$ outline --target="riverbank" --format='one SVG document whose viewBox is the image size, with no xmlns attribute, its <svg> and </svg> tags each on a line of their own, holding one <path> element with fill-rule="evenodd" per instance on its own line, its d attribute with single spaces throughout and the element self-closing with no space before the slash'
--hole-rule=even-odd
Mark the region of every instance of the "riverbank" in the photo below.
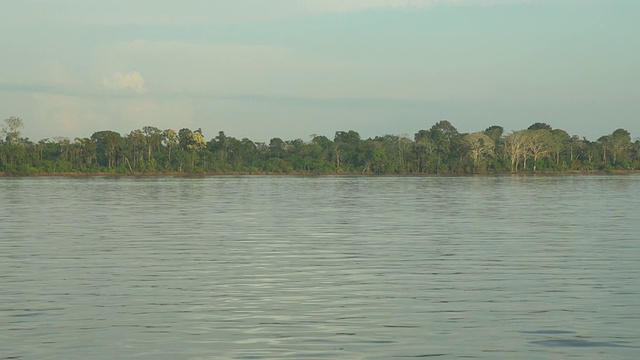
<svg viewBox="0 0 640 360">
<path fill-rule="evenodd" d="M 85 173 L 77 172 L 37 173 L 25 174 L 9 174 L 0 172 L 0 177 L 5 178 L 46 177 L 191 177 L 214 176 L 476 176 L 499 175 L 574 175 L 587 174 L 591 175 L 626 174 L 635 174 L 640 173 L 640 170 L 568 170 L 566 171 L 546 171 L 494 172 L 460 173 L 385 173 L 379 174 L 356 172 L 326 172 L 322 173 L 304 172 L 291 172 L 285 173 L 263 172 L 152 172 L 132 172 L 128 173 L 98 172 Z"/>
</svg>

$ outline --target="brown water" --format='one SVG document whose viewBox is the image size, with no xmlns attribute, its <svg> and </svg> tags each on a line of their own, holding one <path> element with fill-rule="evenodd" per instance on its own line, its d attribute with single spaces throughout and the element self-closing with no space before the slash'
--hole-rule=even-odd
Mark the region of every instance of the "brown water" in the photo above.
<svg viewBox="0 0 640 360">
<path fill-rule="evenodd" d="M 573 176 L 401 177 L 257 177 L 155 178 L 40 178 L 0 179 L 0 359 L 219 359 L 303 358 L 378 359 L 422 357 L 496 359 L 640 359 L 640 175 L 601 176 Z"/>
</svg>

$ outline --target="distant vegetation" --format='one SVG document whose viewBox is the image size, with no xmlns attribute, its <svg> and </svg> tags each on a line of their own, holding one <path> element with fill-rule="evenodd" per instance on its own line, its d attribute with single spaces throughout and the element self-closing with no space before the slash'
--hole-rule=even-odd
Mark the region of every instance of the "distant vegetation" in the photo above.
<svg viewBox="0 0 640 360">
<path fill-rule="evenodd" d="M 208 142 L 200 129 L 162 130 L 152 126 L 146 126 L 123 135 L 113 131 L 99 131 L 86 138 L 71 139 L 58 137 L 35 142 L 22 137 L 23 121 L 15 116 L 5 120 L 0 139 L 0 173 L 19 175 L 69 173 L 244 173 L 321 174 L 336 173 L 381 174 L 483 173 L 492 172 L 554 172 L 592 170 L 640 170 L 640 140 L 632 142 L 629 131 L 618 129 L 594 142 L 542 123 L 536 123 L 525 129 L 505 134 L 502 126 L 491 126 L 483 131 L 472 133 L 460 133 L 449 121 L 440 121 L 428 129 L 420 130 L 411 138 L 393 135 L 386 135 L 362 140 L 356 131 L 337 131 L 333 139 L 313 135 L 309 141 L 274 138 L 266 143 L 226 136 L 222 130 Z"/>
</svg>

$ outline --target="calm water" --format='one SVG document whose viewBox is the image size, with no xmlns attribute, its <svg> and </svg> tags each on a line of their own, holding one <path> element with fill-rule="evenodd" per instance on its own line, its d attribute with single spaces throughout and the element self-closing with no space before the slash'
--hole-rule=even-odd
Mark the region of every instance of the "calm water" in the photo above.
<svg viewBox="0 0 640 360">
<path fill-rule="evenodd" d="M 411 177 L 257 177 L 159 178 L 42 178 L 0 179 L 0 359 L 219 359 L 303 358 L 378 359 L 419 357 L 497 359 L 640 359 L 640 175 L 579 176 Z"/>
</svg>

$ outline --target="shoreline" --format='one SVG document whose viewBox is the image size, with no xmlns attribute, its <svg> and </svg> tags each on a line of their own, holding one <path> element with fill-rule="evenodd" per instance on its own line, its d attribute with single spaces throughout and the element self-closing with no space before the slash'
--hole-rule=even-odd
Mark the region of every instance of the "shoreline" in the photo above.
<svg viewBox="0 0 640 360">
<path fill-rule="evenodd" d="M 370 174 L 359 172 L 338 172 L 316 173 L 298 172 L 282 173 L 260 172 L 142 172 L 120 173 L 105 172 L 87 173 L 73 172 L 51 173 L 15 174 L 9 174 L 0 172 L 0 178 L 55 177 L 85 177 L 89 178 L 100 177 L 200 177 L 223 176 L 307 176 L 311 177 L 324 176 L 366 176 L 370 177 L 381 176 L 416 177 L 427 176 L 480 176 L 503 175 L 528 176 L 533 175 L 609 175 L 640 174 L 640 170 L 568 170 L 566 171 L 546 171 L 494 172 L 462 173 L 394 173 Z"/>
</svg>

